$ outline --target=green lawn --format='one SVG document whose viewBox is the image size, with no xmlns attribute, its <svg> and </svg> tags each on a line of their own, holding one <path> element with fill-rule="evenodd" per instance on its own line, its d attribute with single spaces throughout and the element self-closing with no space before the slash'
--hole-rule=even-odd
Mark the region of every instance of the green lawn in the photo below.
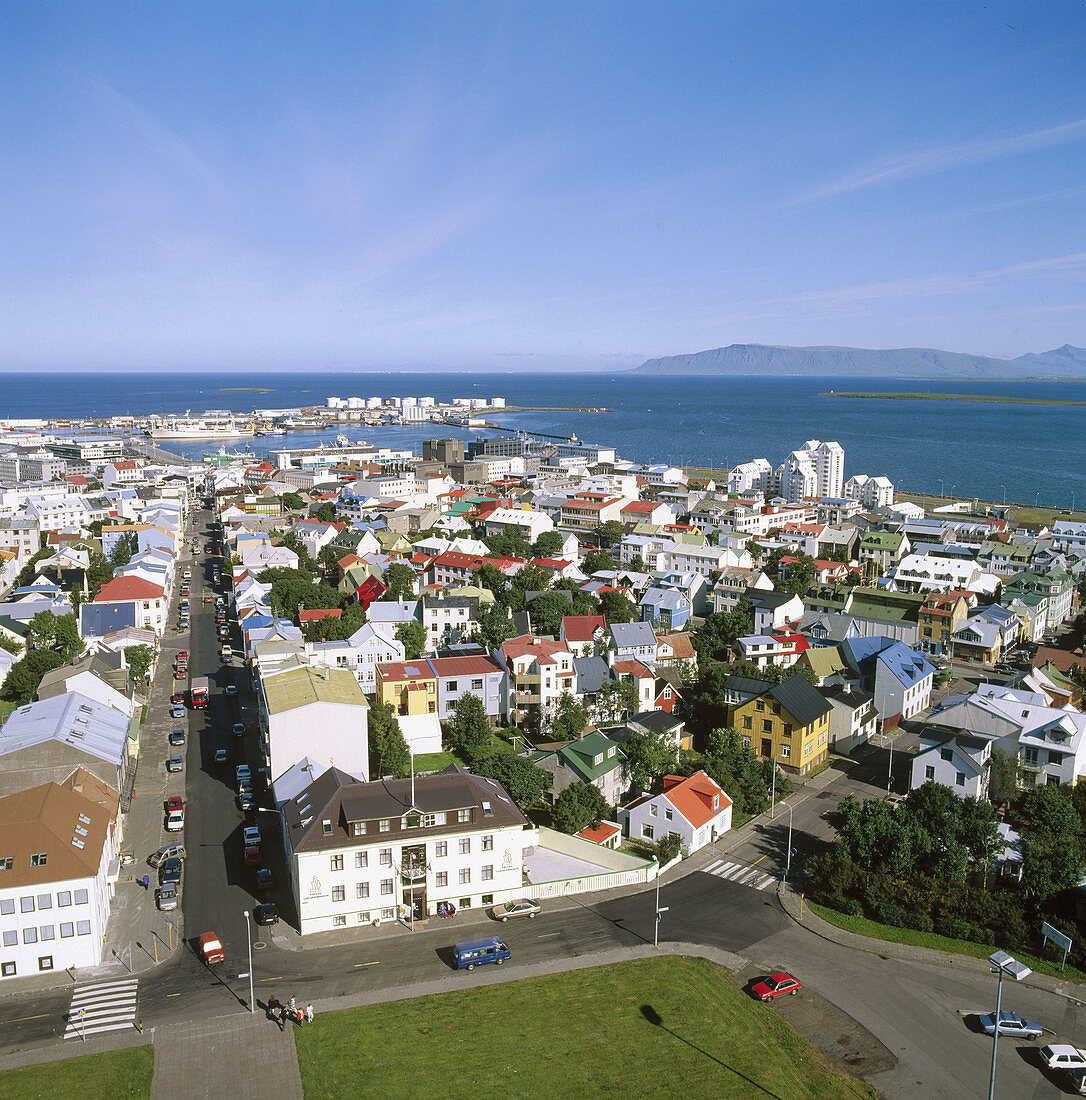
<svg viewBox="0 0 1086 1100">
<path fill-rule="evenodd" d="M 811 1045 L 768 1008 L 749 999 L 722 969 L 699 958 L 662 957 L 503 984 L 318 1016 L 315 1025 L 295 1032 L 306 1100 L 352 1100 L 361 1094 L 412 1099 L 436 1090 L 446 1096 L 490 1095 L 576 1097 L 707 1096 L 728 1098 L 777 1097 L 781 1100 L 875 1098 L 866 1084 L 838 1073 Z"/>
<path fill-rule="evenodd" d="M 439 752 L 437 753 L 419 754 L 414 757 L 414 763 L 416 774 L 443 770 L 456 760 L 455 756 L 450 752 Z"/>
<path fill-rule="evenodd" d="M 882 924 L 864 917 L 850 916 L 817 903 L 805 901 L 805 905 L 829 923 L 856 934 L 876 939 L 980 958 L 985 958 L 1001 948 L 939 935 Z M 1075 982 L 1086 982 L 1086 973 L 1068 964 L 1061 974 L 1059 964 L 1015 949 L 1014 957 L 1035 971 Z"/>
<path fill-rule="evenodd" d="M 0 1096 L 18 1097 L 22 1100 L 68 1100 L 76 1095 L 83 1100 L 114 1100 L 118 1098 L 150 1097 L 154 1062 L 153 1047 L 148 1045 L 125 1050 L 91 1055 L 33 1066 L 8 1070 L 0 1073 Z"/>
</svg>

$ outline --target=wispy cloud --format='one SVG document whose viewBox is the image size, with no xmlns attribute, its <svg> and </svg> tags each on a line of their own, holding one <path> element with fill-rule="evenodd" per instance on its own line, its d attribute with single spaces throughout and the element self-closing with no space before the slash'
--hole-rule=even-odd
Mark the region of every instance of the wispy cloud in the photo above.
<svg viewBox="0 0 1086 1100">
<path fill-rule="evenodd" d="M 813 202 L 900 180 L 927 176 L 975 164 L 1025 153 L 1039 149 L 1074 142 L 1086 137 L 1086 119 L 1078 119 L 1059 126 L 992 139 L 905 149 L 878 157 L 858 166 L 840 177 L 800 197 L 796 203 Z"/>
</svg>

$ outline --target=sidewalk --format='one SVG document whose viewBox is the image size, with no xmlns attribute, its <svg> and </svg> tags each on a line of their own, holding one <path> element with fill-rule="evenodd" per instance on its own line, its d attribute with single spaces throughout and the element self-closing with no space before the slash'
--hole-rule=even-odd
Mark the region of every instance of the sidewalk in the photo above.
<svg viewBox="0 0 1086 1100">
<path fill-rule="evenodd" d="M 778 885 L 778 897 L 783 907 L 794 922 L 823 939 L 856 950 L 880 956 L 941 967 L 950 967 L 974 973 L 988 974 L 992 969 L 986 958 L 980 958 L 868 937 L 844 930 L 824 920 L 802 902 L 801 896 L 787 882 Z M 1086 989 L 1078 984 L 1035 972 L 1025 979 L 1024 983 L 1064 997 L 1078 1003 L 1086 999 Z"/>
</svg>

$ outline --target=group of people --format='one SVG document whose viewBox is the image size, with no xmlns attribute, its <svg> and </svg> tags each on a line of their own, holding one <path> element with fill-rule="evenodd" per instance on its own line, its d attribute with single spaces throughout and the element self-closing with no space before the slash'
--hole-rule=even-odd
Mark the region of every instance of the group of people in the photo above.
<svg viewBox="0 0 1086 1100">
<path fill-rule="evenodd" d="M 449 917 L 455 916 L 456 910 L 455 906 L 450 902 L 439 902 L 437 905 L 437 912 L 443 919 Z"/>
<path fill-rule="evenodd" d="M 287 1020 L 291 1020 L 300 1025 L 304 1022 L 312 1023 L 315 1015 L 312 1003 L 308 1003 L 304 1009 L 298 1005 L 295 997 L 290 997 L 289 1006 L 285 1005 L 273 995 L 268 998 L 267 1013 L 270 1018 L 276 1020 L 282 1030 Z"/>
</svg>

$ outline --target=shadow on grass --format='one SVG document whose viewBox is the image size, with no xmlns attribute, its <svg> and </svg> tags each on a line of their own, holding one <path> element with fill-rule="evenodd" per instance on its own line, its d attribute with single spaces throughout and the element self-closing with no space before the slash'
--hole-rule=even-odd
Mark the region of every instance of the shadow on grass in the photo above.
<svg viewBox="0 0 1086 1100">
<path fill-rule="evenodd" d="M 640 1011 L 644 1018 L 652 1025 L 658 1027 L 689 1047 L 708 1058 L 754 1087 L 762 1093 L 777 1100 L 784 1100 L 779 1095 L 770 1091 L 738 1070 L 694 1044 L 670 1028 L 665 1026 L 659 1013 L 650 1005 L 642 1005 Z"/>
</svg>

